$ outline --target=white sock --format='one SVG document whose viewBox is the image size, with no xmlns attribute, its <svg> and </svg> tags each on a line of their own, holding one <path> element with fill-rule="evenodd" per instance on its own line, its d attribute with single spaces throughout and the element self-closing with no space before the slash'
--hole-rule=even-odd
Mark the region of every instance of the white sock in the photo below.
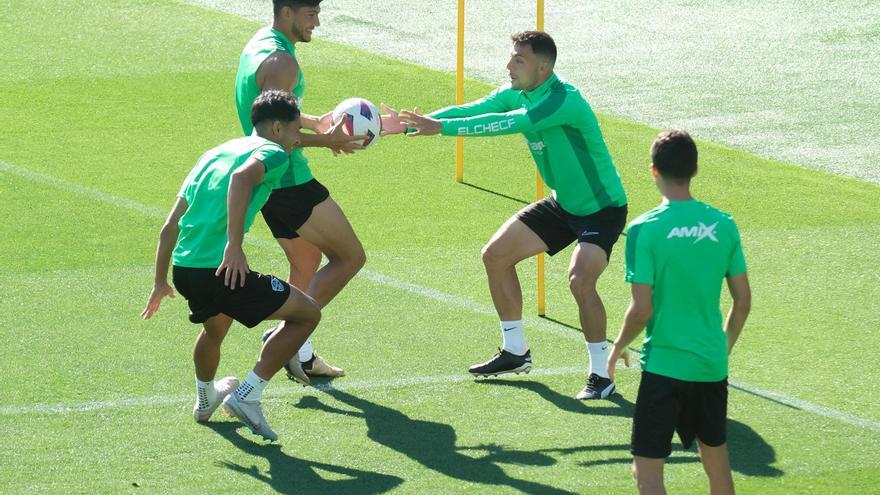
<svg viewBox="0 0 880 495">
<path fill-rule="evenodd" d="M 200 381 L 196 376 L 197 396 L 199 409 L 207 409 L 211 403 L 217 402 L 217 393 L 214 387 L 214 379 L 206 382 Z"/>
<path fill-rule="evenodd" d="M 298 353 L 298 358 L 300 362 L 304 363 L 312 359 L 314 352 L 313 345 L 309 337 L 305 342 L 299 350 Z"/>
<path fill-rule="evenodd" d="M 607 366 L 609 342 L 605 341 L 593 343 L 587 342 L 587 347 L 590 363 L 590 374 L 595 373 L 604 378 L 609 378 Z"/>
<path fill-rule="evenodd" d="M 264 380 L 257 375 L 254 371 L 251 371 L 244 382 L 241 383 L 235 391 L 236 398 L 242 401 L 252 402 L 261 400 L 261 396 L 264 389 L 268 382 L 268 380 Z"/>
<path fill-rule="evenodd" d="M 525 338 L 523 319 L 512 321 L 501 321 L 500 324 L 502 332 L 503 344 L 503 349 L 516 355 L 524 355 L 528 349 Z"/>
</svg>

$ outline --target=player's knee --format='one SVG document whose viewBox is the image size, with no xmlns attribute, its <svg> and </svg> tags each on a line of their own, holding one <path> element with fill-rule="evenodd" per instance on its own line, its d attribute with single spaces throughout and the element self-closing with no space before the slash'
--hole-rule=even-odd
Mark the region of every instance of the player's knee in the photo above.
<svg viewBox="0 0 880 495">
<path fill-rule="evenodd" d="M 349 263 L 353 270 L 356 272 L 360 271 L 365 265 L 367 260 L 366 254 L 363 248 L 359 246 L 352 254 L 349 260 Z"/>
<path fill-rule="evenodd" d="M 490 242 L 483 247 L 481 251 L 481 257 L 484 265 L 488 268 L 502 266 L 506 264 L 506 260 L 500 248 L 495 244 Z"/>
<path fill-rule="evenodd" d="M 304 294 L 306 300 L 301 311 L 301 321 L 312 329 L 318 326 L 321 319 L 321 310 L 319 304 L 311 297 Z"/>
<path fill-rule="evenodd" d="M 592 297 L 597 294 L 596 283 L 596 279 L 579 272 L 573 270 L 569 272 L 569 288 L 576 299 Z"/>
</svg>

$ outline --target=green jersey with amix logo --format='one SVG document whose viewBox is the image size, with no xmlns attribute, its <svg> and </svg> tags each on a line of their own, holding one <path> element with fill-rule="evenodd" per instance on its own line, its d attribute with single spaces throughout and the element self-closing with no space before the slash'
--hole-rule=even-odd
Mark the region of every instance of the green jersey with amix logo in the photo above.
<svg viewBox="0 0 880 495">
<path fill-rule="evenodd" d="M 746 268 L 739 232 L 731 216 L 699 201 L 667 201 L 638 217 L 629 225 L 626 242 L 626 282 L 651 285 L 653 290 L 653 312 L 647 326 L 641 357 L 641 367 L 649 372 L 685 381 L 709 382 L 723 380 L 728 374 L 727 337 L 723 330 L 720 297 L 725 277 L 743 274 Z"/>
<path fill-rule="evenodd" d="M 567 212 L 580 216 L 589 215 L 609 206 L 624 206 L 627 202 L 623 186 L 599 128 L 599 124 L 590 106 L 575 87 L 552 74 L 550 78 L 532 91 L 512 90 L 509 84 L 470 104 L 445 108 L 432 113 L 432 117 L 440 119 L 442 124 L 442 134 L 450 136 L 487 136 L 520 133 L 524 135 L 542 178 L 553 191 L 554 197 Z"/>
<path fill-rule="evenodd" d="M 279 51 L 288 53 L 295 58 L 295 46 L 284 34 L 270 27 L 264 27 L 258 31 L 246 45 L 241 55 L 235 81 L 235 99 L 237 111 L 244 134 L 249 135 L 253 133 L 253 125 L 251 121 L 251 110 L 253 103 L 262 91 L 257 82 L 257 72 L 263 62 L 272 54 Z M 302 184 L 313 179 L 307 160 L 303 153 L 301 148 L 295 148 L 290 155 L 290 166 L 282 178 L 282 187 L 289 187 Z M 305 86 L 303 72 L 300 68 L 297 82 L 293 88 L 287 88 L 296 96 L 298 106 L 302 112 Z"/>
<path fill-rule="evenodd" d="M 208 151 L 200 158 L 183 183 L 178 196 L 187 202 L 188 208 L 178 223 L 180 230 L 176 246 L 173 252 L 173 265 L 190 268 L 216 268 L 221 264 L 227 240 L 227 222 L 228 218 L 227 197 L 231 175 L 251 158 L 259 160 L 265 167 L 264 181 L 253 188 L 251 199 L 247 206 L 244 222 L 244 232 L 248 231 L 257 213 L 266 202 L 272 190 L 279 188 L 281 178 L 289 166 L 289 156 L 279 144 L 255 135 L 229 141 Z"/>
</svg>

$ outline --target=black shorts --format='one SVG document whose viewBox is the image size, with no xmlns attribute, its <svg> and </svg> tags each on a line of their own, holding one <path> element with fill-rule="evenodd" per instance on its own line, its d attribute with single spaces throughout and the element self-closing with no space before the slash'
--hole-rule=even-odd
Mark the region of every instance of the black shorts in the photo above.
<svg viewBox="0 0 880 495">
<path fill-rule="evenodd" d="M 609 260 L 614 245 L 626 226 L 627 205 L 606 207 L 588 216 L 576 216 L 565 211 L 553 197 L 548 197 L 524 207 L 515 216 L 537 234 L 548 247 L 547 253 L 552 256 L 574 242 L 595 244 L 604 250 Z"/>
<path fill-rule="evenodd" d="M 296 231 L 307 221 L 312 212 L 313 208 L 325 200 L 330 196 L 329 190 L 314 178 L 306 183 L 296 186 L 273 190 L 261 211 L 267 224 L 275 238 L 291 239 L 299 236 Z"/>
<path fill-rule="evenodd" d="M 716 382 L 697 382 L 683 381 L 652 373 L 643 371 L 636 401 L 633 421 L 631 453 L 636 456 L 659 459 L 670 456 L 673 433 L 677 432 L 685 449 L 689 449 L 695 437 L 708 446 L 716 447 L 726 443 L 726 423 L 728 396 L 727 379 Z"/>
<path fill-rule="evenodd" d="M 187 300 L 190 311 L 189 319 L 193 323 L 200 324 L 221 313 L 225 314 L 249 328 L 253 327 L 264 321 L 282 306 L 288 298 L 291 290 L 287 283 L 271 275 L 266 275 L 251 271 L 246 275 L 244 288 L 237 283 L 234 291 L 224 285 L 224 275 L 214 276 L 216 268 L 190 268 L 174 266 L 172 278 L 175 288 Z"/>
</svg>

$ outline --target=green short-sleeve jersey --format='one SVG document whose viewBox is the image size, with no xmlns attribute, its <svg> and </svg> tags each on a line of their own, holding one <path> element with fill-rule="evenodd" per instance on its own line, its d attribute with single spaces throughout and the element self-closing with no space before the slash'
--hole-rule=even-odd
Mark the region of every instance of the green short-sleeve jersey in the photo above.
<svg viewBox="0 0 880 495">
<path fill-rule="evenodd" d="M 727 338 L 723 328 L 719 299 L 725 277 L 744 273 L 746 268 L 739 232 L 731 216 L 699 201 L 685 201 L 665 202 L 635 219 L 629 226 L 626 243 L 625 277 L 627 282 L 653 285 L 653 313 L 648 324 L 642 348 L 641 363 L 643 370 L 681 380 L 702 382 L 719 381 L 728 376 Z"/>
<path fill-rule="evenodd" d="M 243 49 L 240 59 L 235 81 L 235 104 L 244 135 L 252 134 L 251 110 L 253 103 L 261 92 L 256 76 L 261 64 L 272 54 L 279 51 L 288 53 L 295 58 L 295 47 L 286 36 L 270 27 L 264 27 L 257 32 Z M 303 153 L 301 148 L 295 148 L 290 155 L 290 167 L 282 178 L 282 187 L 288 187 L 305 183 L 313 179 L 307 160 Z M 290 89 L 297 99 L 297 104 L 301 111 L 303 106 L 305 86 L 303 72 L 300 67 L 298 78 L 294 87 Z"/>
<path fill-rule="evenodd" d="M 459 136 L 487 136 L 520 133 L 524 135 L 542 178 L 553 191 L 554 196 L 563 209 L 574 215 L 585 216 L 609 206 L 624 206 L 627 202 L 623 186 L 600 130 L 599 124 L 589 104 L 575 87 L 552 74 L 550 78 L 531 92 L 514 90 L 507 85 L 497 89 L 484 98 L 466 105 L 445 108 L 430 114 L 442 121 L 442 135 Z"/>
<path fill-rule="evenodd" d="M 188 208 L 178 223 L 180 230 L 173 256 L 173 265 L 191 268 L 217 268 L 222 261 L 227 239 L 227 221 L 228 217 L 227 196 L 231 174 L 252 158 L 261 161 L 266 169 L 263 182 L 254 187 L 245 215 L 244 232 L 248 231 L 257 213 L 265 203 L 271 191 L 280 187 L 280 179 L 289 165 L 289 156 L 278 144 L 255 135 L 231 140 L 204 153 L 186 178 L 178 195 L 187 202 Z"/>
</svg>

